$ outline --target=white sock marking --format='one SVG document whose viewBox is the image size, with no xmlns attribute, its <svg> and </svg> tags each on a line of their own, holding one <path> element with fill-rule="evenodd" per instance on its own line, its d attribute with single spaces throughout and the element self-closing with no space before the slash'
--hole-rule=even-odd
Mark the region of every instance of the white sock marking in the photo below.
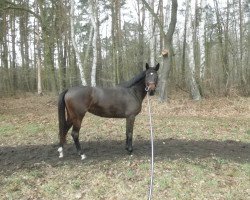
<svg viewBox="0 0 250 200">
<path fill-rule="evenodd" d="M 58 149 L 59 154 L 59 158 L 63 158 L 63 149 L 64 148 L 60 147 Z"/>
<path fill-rule="evenodd" d="M 81 155 L 81 160 L 82 160 L 86 159 L 86 155 L 84 154 Z"/>
</svg>

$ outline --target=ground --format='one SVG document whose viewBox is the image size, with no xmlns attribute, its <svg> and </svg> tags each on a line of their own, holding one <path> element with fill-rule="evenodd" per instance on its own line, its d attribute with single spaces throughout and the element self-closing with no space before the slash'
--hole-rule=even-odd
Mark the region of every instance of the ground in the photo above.
<svg viewBox="0 0 250 200">
<path fill-rule="evenodd" d="M 52 95 L 45 95 L 41 97 L 29 94 L 25 96 L 0 99 L 0 199 L 111 199 L 147 199 L 150 176 L 150 137 L 149 120 L 146 101 L 143 102 L 143 109 L 136 119 L 134 131 L 134 155 L 128 155 L 125 150 L 125 120 L 119 119 L 105 119 L 88 114 L 84 119 L 80 135 L 81 144 L 88 159 L 81 161 L 77 154 L 70 135 L 64 151 L 65 157 L 59 160 L 57 151 L 58 145 L 57 97 Z M 150 98 L 151 105 L 154 136 L 155 156 L 154 185 L 153 195 L 154 199 L 231 199 L 250 199 L 250 98 L 235 97 L 227 98 L 215 98 L 205 99 L 199 102 L 195 102 L 181 95 L 176 95 L 167 103 L 159 103 L 157 97 Z"/>
</svg>

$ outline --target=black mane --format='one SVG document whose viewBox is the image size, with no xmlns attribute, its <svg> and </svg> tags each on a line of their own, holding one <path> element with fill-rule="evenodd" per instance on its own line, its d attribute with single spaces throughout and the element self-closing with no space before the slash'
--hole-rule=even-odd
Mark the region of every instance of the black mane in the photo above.
<svg viewBox="0 0 250 200">
<path fill-rule="evenodd" d="M 145 76 L 146 75 L 146 71 L 142 71 L 142 72 L 134 77 L 130 80 L 119 84 L 117 85 L 119 86 L 127 88 L 129 88 L 141 81 Z"/>
</svg>

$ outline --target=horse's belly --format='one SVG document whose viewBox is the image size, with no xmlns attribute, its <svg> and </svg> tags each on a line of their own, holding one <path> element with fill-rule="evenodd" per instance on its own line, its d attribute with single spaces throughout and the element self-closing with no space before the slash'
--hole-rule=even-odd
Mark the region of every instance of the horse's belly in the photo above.
<svg viewBox="0 0 250 200">
<path fill-rule="evenodd" d="M 113 106 L 107 106 L 93 105 L 93 107 L 92 105 L 90 109 L 89 107 L 88 113 L 89 112 L 95 115 L 103 117 L 112 118 L 126 118 L 126 115 L 125 110 L 124 110 L 120 108 L 120 109 Z"/>
</svg>

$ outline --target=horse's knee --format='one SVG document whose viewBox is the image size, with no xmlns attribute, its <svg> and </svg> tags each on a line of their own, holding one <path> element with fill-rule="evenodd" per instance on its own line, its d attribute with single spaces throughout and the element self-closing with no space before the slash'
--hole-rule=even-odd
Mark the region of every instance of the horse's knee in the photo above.
<svg viewBox="0 0 250 200">
<path fill-rule="evenodd" d="M 71 135 L 74 139 L 78 139 L 79 137 L 79 131 L 74 129 L 73 129 L 71 133 Z"/>
<path fill-rule="evenodd" d="M 80 136 L 76 133 L 78 132 L 73 132 L 72 130 L 71 136 L 74 138 L 78 137 Z"/>
</svg>

